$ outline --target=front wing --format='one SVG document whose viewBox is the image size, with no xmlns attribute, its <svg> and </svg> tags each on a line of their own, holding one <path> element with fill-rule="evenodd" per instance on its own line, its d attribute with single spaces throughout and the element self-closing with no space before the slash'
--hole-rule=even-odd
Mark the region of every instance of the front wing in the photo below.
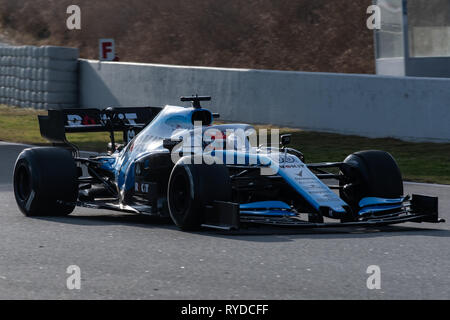
<svg viewBox="0 0 450 320">
<path fill-rule="evenodd" d="M 206 211 L 205 222 L 202 226 L 229 230 L 234 229 L 238 229 L 244 224 L 268 225 L 273 226 L 299 228 L 349 227 L 355 226 L 362 227 L 370 227 L 397 224 L 407 222 L 414 222 L 419 223 L 423 222 L 436 223 L 445 222 L 445 220 L 438 217 L 438 198 L 419 195 L 412 195 L 411 200 L 405 202 L 402 207 L 397 210 L 389 210 L 384 214 L 382 213 L 375 216 L 365 217 L 361 217 L 357 220 L 349 222 L 323 222 L 322 217 L 316 217 L 321 213 L 300 214 L 296 216 L 287 215 L 283 216 L 256 215 L 240 214 L 239 204 L 215 201 Z M 303 215 L 307 219 L 302 219 Z"/>
</svg>

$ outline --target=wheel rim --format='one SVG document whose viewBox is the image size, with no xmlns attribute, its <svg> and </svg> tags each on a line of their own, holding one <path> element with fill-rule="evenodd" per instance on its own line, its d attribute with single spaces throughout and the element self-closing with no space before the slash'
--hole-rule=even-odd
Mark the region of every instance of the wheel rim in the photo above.
<svg viewBox="0 0 450 320">
<path fill-rule="evenodd" d="M 176 213 L 183 216 L 189 204 L 190 200 L 190 188 L 189 183 L 187 179 L 184 175 L 178 174 L 175 178 L 172 185 L 171 192 L 171 201 L 172 207 Z"/>
<path fill-rule="evenodd" d="M 21 166 L 18 171 L 17 176 L 17 193 L 20 200 L 25 201 L 28 199 L 31 193 L 32 188 L 31 187 L 31 177 L 27 169 L 23 166 Z"/>
</svg>

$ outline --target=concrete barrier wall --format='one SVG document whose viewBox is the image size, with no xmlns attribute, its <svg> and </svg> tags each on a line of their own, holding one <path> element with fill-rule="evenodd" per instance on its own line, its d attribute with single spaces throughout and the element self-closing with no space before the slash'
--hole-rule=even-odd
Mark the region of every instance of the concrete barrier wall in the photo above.
<svg viewBox="0 0 450 320">
<path fill-rule="evenodd" d="M 450 141 L 450 79 L 421 78 L 321 73 L 293 72 L 190 67 L 80 60 L 79 72 L 80 94 L 79 99 L 81 107 L 135 106 L 175 104 L 180 105 L 179 96 L 193 94 L 212 95 L 213 101 L 203 105 L 220 114 L 222 119 L 233 121 L 268 124 L 373 137 L 394 137 L 407 140 L 434 141 Z"/>
<path fill-rule="evenodd" d="M 40 109 L 78 107 L 78 60 L 79 54 L 78 49 L 61 47 L 45 46 L 41 47 L 27 46 L 5 46 L 0 48 L 0 104 L 5 104 L 22 107 L 30 107 Z"/>
</svg>

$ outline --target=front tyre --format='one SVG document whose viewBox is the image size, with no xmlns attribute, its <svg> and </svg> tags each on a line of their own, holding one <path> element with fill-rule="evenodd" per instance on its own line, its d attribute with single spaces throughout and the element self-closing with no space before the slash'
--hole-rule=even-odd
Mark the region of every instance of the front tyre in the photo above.
<svg viewBox="0 0 450 320">
<path fill-rule="evenodd" d="M 343 162 L 348 165 L 343 168 L 342 172 L 345 176 L 346 182 L 340 190 L 340 195 L 342 199 L 350 205 L 355 215 L 359 210 L 359 201 L 365 197 L 398 198 L 403 195 L 403 182 L 401 173 L 395 160 L 389 153 L 382 151 L 373 150 L 369 151 L 362 151 L 349 155 Z"/>
<path fill-rule="evenodd" d="M 69 151 L 60 148 L 48 147 L 37 147 L 23 150 L 18 157 L 15 166 L 13 180 L 15 198 L 19 208 L 24 215 L 29 216 L 64 216 L 69 214 L 73 211 L 75 207 L 74 203 L 77 199 L 78 192 L 76 164 Z"/>
<path fill-rule="evenodd" d="M 206 205 L 211 203 L 216 200 L 223 201 L 231 201 L 231 182 L 227 167 L 223 165 L 185 164 L 181 159 L 174 167 L 169 178 L 168 195 L 168 205 L 171 218 L 178 227 L 183 230 L 194 230 L 199 228 L 204 220 L 204 210 Z"/>
</svg>

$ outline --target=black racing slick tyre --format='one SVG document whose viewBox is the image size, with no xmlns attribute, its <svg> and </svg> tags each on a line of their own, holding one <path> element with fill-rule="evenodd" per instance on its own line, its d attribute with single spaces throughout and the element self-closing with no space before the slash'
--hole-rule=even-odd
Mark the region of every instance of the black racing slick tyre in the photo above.
<svg viewBox="0 0 450 320">
<path fill-rule="evenodd" d="M 403 182 L 401 173 L 395 160 L 389 153 L 382 151 L 372 150 L 370 151 L 362 151 L 349 155 L 343 162 L 348 165 L 342 168 L 343 173 L 346 177 L 347 182 L 345 183 L 340 191 L 340 197 L 352 207 L 354 211 L 359 210 L 359 201 L 365 197 L 398 198 L 403 195 Z"/>
<path fill-rule="evenodd" d="M 181 161 L 174 166 L 169 179 L 168 192 L 168 204 L 170 215 L 174 223 L 182 230 L 195 230 L 199 228 L 203 222 L 205 205 L 209 204 L 216 200 L 221 201 L 231 201 L 232 195 L 231 181 L 227 167 L 224 165 L 212 164 L 214 165 L 200 164 L 186 164 Z"/>
<path fill-rule="evenodd" d="M 51 147 L 37 147 L 23 150 L 18 157 L 15 166 L 13 179 L 15 199 L 22 213 L 27 216 L 64 216 L 69 214 L 74 210 L 75 206 L 73 203 L 77 200 L 78 193 L 77 176 L 77 170 L 75 162 L 70 152 L 64 149 Z"/>
</svg>

